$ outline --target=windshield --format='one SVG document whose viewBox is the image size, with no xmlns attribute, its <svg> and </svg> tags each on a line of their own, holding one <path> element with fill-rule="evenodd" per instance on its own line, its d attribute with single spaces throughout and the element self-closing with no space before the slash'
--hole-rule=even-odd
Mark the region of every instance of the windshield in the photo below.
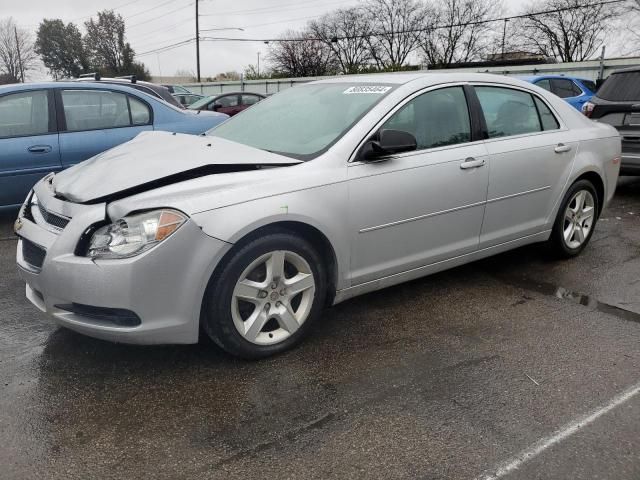
<svg viewBox="0 0 640 480">
<path fill-rule="evenodd" d="M 214 97 L 210 96 L 209 96 L 202 98 L 190 104 L 188 108 L 197 110 L 207 105 Z"/>
<path fill-rule="evenodd" d="M 340 138 L 343 134 L 387 94 L 392 90 L 393 86 L 380 84 L 370 85 L 339 83 L 320 83 L 293 87 L 254 105 L 240 115 L 233 117 L 211 131 L 207 134 L 257 148 L 285 155 L 302 160 L 309 160 L 322 153 Z"/>
</svg>

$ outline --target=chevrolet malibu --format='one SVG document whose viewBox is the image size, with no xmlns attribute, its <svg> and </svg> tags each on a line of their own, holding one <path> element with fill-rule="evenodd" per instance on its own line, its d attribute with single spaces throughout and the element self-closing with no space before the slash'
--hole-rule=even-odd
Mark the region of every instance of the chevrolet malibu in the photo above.
<svg viewBox="0 0 640 480">
<path fill-rule="evenodd" d="M 145 344 L 198 342 L 200 328 L 229 353 L 249 359 L 276 354 L 298 343 L 320 318 L 323 306 L 535 242 L 548 242 L 557 253 L 568 258 L 582 252 L 592 236 L 598 217 L 613 195 L 620 166 L 620 137 L 612 126 L 592 122 L 555 95 L 521 80 L 483 74 L 401 74 L 340 77 L 292 88 L 259 103 L 200 137 L 160 132 L 143 132 L 131 141 L 37 183 L 22 206 L 15 227 L 18 236 L 17 261 L 29 301 L 63 326 L 101 339 Z"/>
</svg>

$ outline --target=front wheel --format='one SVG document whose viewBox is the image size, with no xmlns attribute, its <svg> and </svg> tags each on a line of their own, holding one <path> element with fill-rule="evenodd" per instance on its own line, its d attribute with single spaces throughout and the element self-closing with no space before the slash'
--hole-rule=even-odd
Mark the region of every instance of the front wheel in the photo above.
<svg viewBox="0 0 640 480">
<path fill-rule="evenodd" d="M 592 183 L 587 180 L 580 180 L 572 185 L 567 192 L 559 209 L 550 239 L 550 243 L 554 251 L 564 257 L 572 257 L 578 255 L 587 245 L 594 231 L 598 216 L 599 207 L 597 194 Z"/>
<path fill-rule="evenodd" d="M 283 232 L 270 234 L 253 240 L 232 253 L 220 272 L 216 273 L 212 279 L 205 295 L 202 321 L 204 329 L 213 340 L 226 351 L 236 356 L 251 359 L 266 357 L 288 349 L 300 341 L 321 310 L 326 293 L 325 272 L 320 258 L 313 246 L 303 239 L 292 234 Z"/>
</svg>

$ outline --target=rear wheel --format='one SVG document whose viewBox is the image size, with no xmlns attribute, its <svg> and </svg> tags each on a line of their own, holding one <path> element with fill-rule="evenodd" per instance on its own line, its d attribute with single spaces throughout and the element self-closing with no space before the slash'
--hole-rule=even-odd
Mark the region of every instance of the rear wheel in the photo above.
<svg viewBox="0 0 640 480">
<path fill-rule="evenodd" d="M 555 252 L 564 257 L 570 257 L 578 255 L 587 245 L 594 231 L 599 211 L 598 198 L 596 191 L 592 183 L 587 180 L 580 180 L 572 185 L 565 196 L 558 212 L 550 240 L 552 246 Z"/>
<path fill-rule="evenodd" d="M 207 290 L 203 306 L 203 327 L 210 337 L 227 352 L 245 358 L 261 358 L 281 352 L 295 345 L 302 338 L 321 309 L 326 292 L 326 285 L 324 269 L 316 250 L 305 240 L 289 233 L 274 233 L 254 240 L 235 251 L 219 273 L 214 275 Z"/>
</svg>

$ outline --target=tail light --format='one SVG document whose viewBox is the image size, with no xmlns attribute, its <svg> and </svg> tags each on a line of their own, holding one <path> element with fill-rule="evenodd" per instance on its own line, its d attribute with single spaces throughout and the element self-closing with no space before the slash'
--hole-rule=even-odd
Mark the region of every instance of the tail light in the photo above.
<svg viewBox="0 0 640 480">
<path fill-rule="evenodd" d="M 587 102 L 583 104 L 582 109 L 582 113 L 586 116 L 590 118 L 596 105 L 591 102 Z"/>
</svg>

